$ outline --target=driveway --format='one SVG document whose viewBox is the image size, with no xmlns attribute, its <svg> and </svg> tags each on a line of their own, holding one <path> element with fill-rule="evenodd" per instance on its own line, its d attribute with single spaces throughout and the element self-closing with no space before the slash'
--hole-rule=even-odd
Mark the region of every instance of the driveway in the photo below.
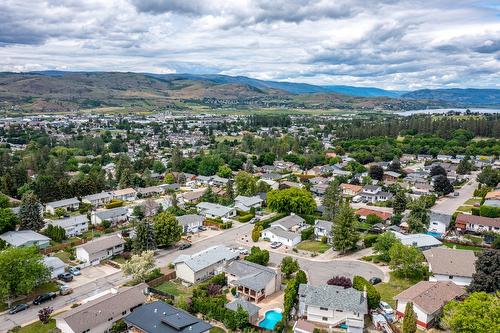
<svg viewBox="0 0 500 333">
<path fill-rule="evenodd" d="M 116 273 L 120 272 L 120 270 L 116 268 L 112 267 L 108 265 L 98 265 L 96 266 L 91 266 L 81 269 L 81 275 L 74 277 L 73 281 L 65 283 L 66 284 L 74 289 L 81 286 L 92 282 L 100 278 L 103 278 Z"/>
</svg>

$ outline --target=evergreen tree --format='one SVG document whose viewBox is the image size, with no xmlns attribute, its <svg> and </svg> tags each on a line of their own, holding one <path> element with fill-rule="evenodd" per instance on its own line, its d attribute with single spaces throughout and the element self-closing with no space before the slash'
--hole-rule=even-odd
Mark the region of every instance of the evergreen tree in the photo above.
<svg viewBox="0 0 500 333">
<path fill-rule="evenodd" d="M 377 165 L 371 165 L 369 169 L 368 174 L 372 179 L 379 180 L 379 181 L 382 180 L 384 172 L 383 168 L 381 166 Z"/>
<path fill-rule="evenodd" d="M 33 192 L 28 192 L 23 195 L 19 212 L 20 230 L 25 230 L 25 229 L 37 231 L 41 229 L 44 225 L 43 216 L 42 218 L 41 211 L 42 207 L 41 204 L 36 196 Z"/>
<path fill-rule="evenodd" d="M 403 325 L 402 330 L 403 328 L 403 333 L 415 333 L 417 328 L 416 325 L 417 320 L 416 315 L 413 309 L 413 303 L 409 301 L 406 305 L 405 310 L 403 321 Z"/>
<path fill-rule="evenodd" d="M 227 199 L 229 203 L 229 204 L 233 204 L 235 196 L 233 185 L 233 182 L 230 180 L 229 180 L 226 185 L 226 191 L 225 196 Z"/>
<path fill-rule="evenodd" d="M 475 263 L 475 272 L 472 277 L 472 281 L 468 288 L 468 292 L 474 292 L 481 291 L 490 292 L 500 291 L 500 250 L 491 249 L 483 252 L 478 258 Z"/>
<path fill-rule="evenodd" d="M 133 243 L 133 249 L 135 253 L 142 253 L 143 251 L 147 251 L 156 249 L 156 243 L 154 235 L 154 231 L 153 228 L 149 222 L 145 220 L 137 222 L 135 228 L 136 236 Z"/>
<path fill-rule="evenodd" d="M 181 171 L 182 163 L 183 158 L 182 153 L 179 148 L 175 147 L 172 151 L 172 156 L 170 162 L 172 171 L 177 171 L 175 172 Z"/>
<path fill-rule="evenodd" d="M 468 157 L 465 157 L 467 158 L 461 160 L 458 165 L 457 168 L 456 172 L 461 175 L 469 174 L 472 169 L 473 168 L 471 163 L 470 162 Z"/>
<path fill-rule="evenodd" d="M 338 212 L 340 204 L 342 199 L 339 186 L 337 182 L 333 181 L 334 182 L 330 182 L 325 192 L 322 202 L 324 209 L 323 218 L 329 221 L 333 221 L 334 217 Z"/>
<path fill-rule="evenodd" d="M 402 191 L 398 191 L 394 197 L 393 202 L 393 210 L 395 215 L 399 215 L 403 213 L 406 209 L 407 203 L 407 199 L 405 193 Z"/>
<path fill-rule="evenodd" d="M 343 203 L 340 207 L 338 213 L 335 217 L 334 222 L 334 226 L 332 227 L 333 237 L 333 244 L 336 250 L 340 251 L 342 254 L 354 248 L 356 244 L 359 239 L 359 235 L 356 226 L 357 222 L 354 214 L 348 203 Z"/>
<path fill-rule="evenodd" d="M 434 179 L 433 183 L 435 192 L 444 195 L 446 195 L 454 191 L 453 187 L 450 183 L 447 177 L 442 175 L 437 175 Z"/>
</svg>

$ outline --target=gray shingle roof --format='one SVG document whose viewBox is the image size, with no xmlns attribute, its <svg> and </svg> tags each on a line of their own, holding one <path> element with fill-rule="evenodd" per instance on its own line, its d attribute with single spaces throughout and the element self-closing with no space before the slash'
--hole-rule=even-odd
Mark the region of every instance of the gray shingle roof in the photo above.
<svg viewBox="0 0 500 333">
<path fill-rule="evenodd" d="M 465 277 L 472 277 L 473 273 L 475 273 L 475 265 L 476 257 L 473 251 L 467 250 L 459 250 L 447 248 L 433 248 L 422 252 L 430 265 L 434 274 L 451 275 Z"/>
<path fill-rule="evenodd" d="M 111 248 L 125 243 L 125 241 L 120 237 L 116 235 L 100 238 L 89 242 L 83 245 L 79 246 L 80 247 L 86 250 L 89 254 L 93 254 L 109 248 Z"/>
<path fill-rule="evenodd" d="M 246 261 L 234 261 L 225 268 L 225 272 L 234 275 L 238 279 L 232 282 L 236 285 L 240 285 L 258 291 L 264 289 L 270 281 L 272 281 L 277 275 L 276 271 L 270 268 L 261 265 Z"/>
<path fill-rule="evenodd" d="M 50 221 L 49 224 L 60 227 L 65 228 L 73 226 L 80 224 L 87 223 L 88 219 L 86 215 L 79 215 L 67 218 Z"/>
<path fill-rule="evenodd" d="M 138 328 L 147 333 L 177 333 L 181 332 L 200 333 L 210 330 L 212 326 L 208 323 L 186 312 L 161 301 L 157 301 L 152 303 L 143 305 L 137 308 L 130 314 L 123 319 L 127 324 Z"/>
<path fill-rule="evenodd" d="M 263 201 L 258 195 L 249 197 L 250 196 L 246 196 L 238 195 L 234 200 L 236 201 L 234 202 L 240 203 L 248 207 L 262 202 Z"/>
<path fill-rule="evenodd" d="M 293 214 L 283 218 L 272 223 L 273 226 L 278 225 L 280 225 L 287 229 L 289 229 L 297 225 L 303 224 L 305 220 L 301 217 L 297 215 Z"/>
<path fill-rule="evenodd" d="M 183 262 L 195 272 L 197 272 L 216 263 L 224 260 L 227 261 L 235 259 L 239 256 L 239 253 L 234 252 L 225 246 L 221 245 L 216 245 L 218 246 L 213 246 L 192 255 L 182 255 L 176 258 L 173 262 L 173 264 L 181 263 Z"/>
<path fill-rule="evenodd" d="M 276 235 L 276 236 L 290 240 L 292 240 L 301 235 L 298 233 L 287 231 L 282 229 L 281 227 L 275 226 L 276 227 L 272 227 L 264 231 L 267 231 Z"/>
<path fill-rule="evenodd" d="M 189 215 L 185 215 L 176 217 L 177 220 L 179 224 L 185 226 L 193 224 L 202 224 L 205 218 L 202 216 L 195 214 L 187 214 Z"/>
<path fill-rule="evenodd" d="M 54 208 L 62 207 L 66 206 L 79 204 L 79 200 L 76 198 L 69 198 L 71 199 L 67 199 L 56 201 L 50 202 L 45 205 L 50 206 Z"/>
<path fill-rule="evenodd" d="M 442 244 L 441 242 L 434 237 L 430 235 L 424 234 L 409 234 L 407 235 L 392 231 L 399 240 L 400 240 L 403 245 L 420 247 L 418 248 L 427 247 L 438 246 Z"/>
<path fill-rule="evenodd" d="M 82 197 L 82 200 L 86 200 L 91 201 L 104 199 L 113 197 L 112 196 L 112 194 L 108 192 L 102 192 L 94 194 L 93 194 Z"/>
<path fill-rule="evenodd" d="M 235 311 L 237 310 L 238 306 L 240 306 L 248 313 L 249 317 L 251 317 L 259 313 L 260 307 L 250 302 L 246 301 L 242 299 L 236 299 L 231 302 L 226 304 L 225 307 L 230 310 Z"/>
<path fill-rule="evenodd" d="M 298 293 L 300 302 L 303 302 L 307 305 L 354 312 L 358 312 L 362 314 L 367 314 L 367 299 L 364 297 L 362 292 L 352 288 L 345 288 L 338 286 L 326 285 L 318 286 L 318 287 L 305 284 L 300 284 Z"/>
<path fill-rule="evenodd" d="M 22 246 L 27 243 L 31 241 L 50 241 L 50 238 L 38 233 L 31 230 L 20 230 L 18 231 L 9 231 L 1 235 L 0 234 L 0 239 L 2 239 L 10 245 L 15 247 Z"/>
<path fill-rule="evenodd" d="M 316 227 L 330 231 L 331 231 L 333 224 L 333 222 L 324 220 L 319 220 L 319 219 L 315 221 L 315 227 Z"/>
<path fill-rule="evenodd" d="M 122 216 L 127 214 L 128 213 L 128 209 L 124 207 L 118 207 L 116 208 L 99 211 L 98 211 L 94 214 L 102 220 L 105 220 Z"/>
<path fill-rule="evenodd" d="M 430 218 L 430 222 L 440 222 L 446 225 L 449 225 L 451 221 L 451 215 L 446 214 L 438 212 L 432 211 L 431 210 Z"/>
</svg>

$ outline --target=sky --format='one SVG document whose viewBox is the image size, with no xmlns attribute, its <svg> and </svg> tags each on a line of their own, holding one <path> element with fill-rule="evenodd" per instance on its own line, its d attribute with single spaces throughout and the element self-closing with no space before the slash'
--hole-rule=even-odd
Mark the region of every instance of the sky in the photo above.
<svg viewBox="0 0 500 333">
<path fill-rule="evenodd" d="M 500 88 L 500 1 L 422 0 L 396 1 L 392 0 L 96 0 L 0 0 L 0 71 L 70 70 L 75 71 L 115 71 L 241 75 L 268 80 L 303 82 L 322 85 L 374 86 L 387 89 L 408 90 L 428 88 L 475 87 Z"/>
</svg>

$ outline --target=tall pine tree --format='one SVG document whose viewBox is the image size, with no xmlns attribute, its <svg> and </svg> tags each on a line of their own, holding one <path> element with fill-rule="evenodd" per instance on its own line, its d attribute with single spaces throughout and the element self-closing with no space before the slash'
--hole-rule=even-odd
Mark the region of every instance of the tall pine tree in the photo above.
<svg viewBox="0 0 500 333">
<path fill-rule="evenodd" d="M 23 195 L 19 213 L 20 226 L 20 230 L 32 230 L 37 231 L 41 229 L 44 225 L 43 218 L 41 212 L 42 206 L 35 194 L 32 192 L 28 192 Z"/>
<path fill-rule="evenodd" d="M 356 244 L 359 239 L 359 234 L 356 229 L 357 221 L 353 211 L 350 207 L 348 203 L 342 203 L 337 214 L 334 219 L 334 226 L 332 227 L 333 237 L 333 244 L 335 249 L 343 253 L 355 248 Z"/>
<path fill-rule="evenodd" d="M 332 221 L 338 212 L 341 201 L 341 197 L 339 185 L 337 181 L 333 181 L 329 183 L 329 184 L 325 192 L 322 202 L 324 209 L 323 218 L 327 220 Z"/>
<path fill-rule="evenodd" d="M 153 250 L 157 248 L 156 243 L 154 235 L 154 231 L 152 225 L 146 220 L 142 220 L 144 221 L 139 221 L 135 227 L 136 236 L 133 243 L 133 249 L 135 253 L 141 253 L 144 251 Z"/>
<path fill-rule="evenodd" d="M 413 309 L 413 303 L 409 301 L 406 305 L 403 321 L 403 333 L 415 333 L 417 328 L 416 325 L 417 320 L 416 315 Z"/>
</svg>

